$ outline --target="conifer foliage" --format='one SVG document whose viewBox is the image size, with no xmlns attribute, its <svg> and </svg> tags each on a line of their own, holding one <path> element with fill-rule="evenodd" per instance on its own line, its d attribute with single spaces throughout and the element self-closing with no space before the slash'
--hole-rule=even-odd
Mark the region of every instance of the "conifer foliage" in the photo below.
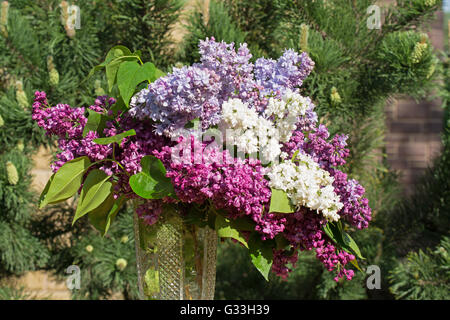
<svg viewBox="0 0 450 320">
<path fill-rule="evenodd" d="M 169 31 L 177 19 L 181 6 L 180 0 L 159 1 L 133 0 L 123 1 L 119 0 L 101 1 L 79 0 L 68 1 L 54 0 L 17 0 L 13 1 L 1 1 L 0 22 L 0 230 L 0 278 L 10 275 L 20 275 L 27 271 L 39 269 L 54 271 L 64 280 L 67 276 L 66 269 L 71 265 L 79 265 L 81 272 L 81 289 L 72 291 L 75 299 L 94 299 L 105 298 L 118 293 L 127 298 L 135 298 L 136 275 L 131 221 L 120 219 L 109 235 L 110 239 L 103 238 L 85 222 L 73 228 L 71 222 L 74 212 L 70 203 L 54 207 L 45 211 L 36 211 L 37 195 L 31 187 L 31 159 L 41 145 L 55 151 L 55 145 L 33 121 L 31 115 L 34 92 L 38 90 L 48 92 L 51 97 L 50 104 L 65 103 L 74 107 L 93 105 L 96 95 L 115 95 L 108 91 L 106 80 L 101 75 L 86 79 L 89 71 L 103 60 L 106 53 L 110 48 L 120 43 L 141 49 L 148 60 L 156 61 L 161 68 L 167 67 L 171 61 Z M 6 288 L 2 293 L 14 295 Z M 83 234 L 83 242 L 78 241 Z"/>
</svg>

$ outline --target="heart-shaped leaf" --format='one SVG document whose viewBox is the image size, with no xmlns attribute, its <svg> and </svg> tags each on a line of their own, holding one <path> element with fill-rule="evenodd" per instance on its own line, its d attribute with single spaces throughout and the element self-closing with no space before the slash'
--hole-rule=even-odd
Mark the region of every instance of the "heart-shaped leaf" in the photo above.
<svg viewBox="0 0 450 320">
<path fill-rule="evenodd" d="M 89 167 L 91 163 L 88 157 L 84 156 L 84 157 L 77 158 L 67 162 L 51 177 L 40 197 L 40 201 L 39 208 L 42 208 L 48 204 L 51 204 L 67 200 L 77 192 L 81 185 L 83 176 L 85 172 Z"/>
<path fill-rule="evenodd" d="M 97 169 L 93 169 L 88 175 L 85 180 L 83 185 L 75 214 L 75 216 L 72 225 L 80 218 L 91 211 L 99 207 L 108 197 L 112 191 L 112 183 L 109 181 L 110 177 L 104 171 Z"/>
<path fill-rule="evenodd" d="M 248 248 L 248 245 L 240 230 L 236 229 L 233 225 L 232 220 L 225 218 L 221 215 L 217 215 L 216 217 L 215 224 L 215 229 L 217 233 L 218 236 L 224 238 L 231 238 L 236 240 L 243 244 L 244 246 Z"/>
<path fill-rule="evenodd" d="M 104 68 L 106 69 L 106 73 L 108 85 L 108 91 L 111 92 L 117 79 L 117 73 L 121 63 L 125 61 L 131 61 L 140 60 L 141 54 L 139 50 L 133 53 L 129 49 L 122 45 L 118 45 L 110 49 L 106 56 L 105 61 L 91 69 L 88 75 L 82 82 L 83 83 L 93 76 L 96 72 Z"/>
<path fill-rule="evenodd" d="M 160 199 L 169 196 L 175 196 L 173 186 L 170 179 L 166 177 L 166 170 L 162 162 L 157 158 L 153 156 L 144 156 L 141 160 L 142 171 L 130 177 L 129 183 L 133 191 L 142 198 L 149 199 Z"/>
<path fill-rule="evenodd" d="M 129 57 L 133 55 L 130 50 L 124 46 L 119 45 L 111 48 L 106 57 L 105 60 L 106 73 L 108 85 L 108 90 L 111 91 L 113 87 L 116 82 L 117 73 L 119 69 L 121 63 L 127 59 L 130 60 L 134 60 L 138 58 L 134 57 L 136 58 Z"/>
<path fill-rule="evenodd" d="M 127 61 L 120 64 L 117 75 L 117 81 L 121 97 L 122 97 L 127 107 L 129 104 L 129 102 L 136 89 L 137 85 L 146 80 L 150 82 L 154 79 L 155 75 L 156 68 L 152 63 L 148 62 L 143 65 L 139 65 L 136 61 Z"/>
</svg>

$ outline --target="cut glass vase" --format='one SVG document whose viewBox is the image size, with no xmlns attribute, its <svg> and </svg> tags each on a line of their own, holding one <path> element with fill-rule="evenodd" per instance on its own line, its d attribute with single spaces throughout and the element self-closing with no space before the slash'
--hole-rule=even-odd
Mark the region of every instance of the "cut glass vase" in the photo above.
<svg viewBox="0 0 450 320">
<path fill-rule="evenodd" d="M 214 300 L 216 269 L 216 258 L 217 236 L 216 232 L 207 226 L 203 227 L 184 223 L 179 214 L 163 212 L 157 222 L 151 226 L 146 225 L 134 212 L 134 226 L 139 293 L 141 299 L 176 300 Z"/>
</svg>

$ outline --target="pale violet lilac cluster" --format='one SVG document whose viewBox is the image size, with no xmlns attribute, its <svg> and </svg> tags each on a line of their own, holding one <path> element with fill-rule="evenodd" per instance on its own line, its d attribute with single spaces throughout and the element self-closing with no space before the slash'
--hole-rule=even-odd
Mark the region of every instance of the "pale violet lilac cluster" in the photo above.
<svg viewBox="0 0 450 320">
<path fill-rule="evenodd" d="M 322 229 L 330 221 L 343 221 L 358 229 L 366 228 L 372 216 L 364 188 L 340 169 L 349 153 L 345 135 L 330 136 L 326 127 L 319 123 L 311 98 L 300 95 L 299 88 L 313 69 L 314 63 L 306 54 L 287 49 L 279 59 L 259 58 L 253 64 L 246 44 L 236 46 L 210 38 L 200 42 L 199 49 L 201 56 L 199 63 L 175 69 L 132 97 L 129 112 L 118 114 L 113 112 L 114 99 L 100 96 L 89 109 L 110 117 L 101 135 L 109 137 L 134 128 L 136 135 L 128 137 L 113 149 L 112 145 L 98 145 L 92 141 L 100 135 L 92 130 L 83 135 L 87 121 L 84 108 L 75 108 L 62 104 L 49 106 L 44 92 L 37 92 L 33 109 L 33 119 L 50 134 L 57 137 L 60 151 L 53 166 L 55 172 L 65 163 L 77 157 L 86 156 L 93 162 L 100 161 L 97 167 L 113 177 L 115 182 L 114 197 L 138 198 L 129 185 L 129 176 L 142 171 L 140 160 L 147 155 L 153 155 L 161 160 L 173 185 L 177 197 L 158 200 L 142 200 L 135 212 L 148 224 L 155 224 L 163 213 L 163 203 L 181 203 L 183 209 L 193 205 L 212 206 L 230 219 L 247 218 L 254 222 L 254 229 L 264 241 L 274 241 L 281 237 L 290 245 L 286 249 L 273 248 L 272 271 L 284 279 L 295 266 L 300 251 L 312 250 L 328 271 L 337 271 L 337 278 L 352 279 L 354 270 L 345 268 L 355 257 L 335 245 Z M 284 190 L 296 208 L 294 213 L 270 212 L 271 188 Z M 201 135 L 219 128 L 224 140 L 204 140 Z M 186 131 L 185 126 L 196 119 L 200 122 L 197 131 Z M 239 158 L 234 152 L 233 146 L 245 153 Z M 115 162 L 101 160 L 112 157 L 114 151 Z M 232 148 L 223 148 L 222 144 L 231 144 Z M 184 160 L 176 159 L 175 153 Z M 180 132 L 189 132 L 180 137 Z"/>
<path fill-rule="evenodd" d="M 174 69 L 172 73 L 151 83 L 148 88 L 143 90 L 132 100 L 130 114 L 140 119 L 152 119 L 154 123 L 154 129 L 157 134 L 171 137 L 174 131 L 181 129 L 191 120 L 200 118 L 204 129 L 219 123 L 221 119 L 222 103 L 232 98 L 238 98 L 259 112 L 263 110 L 267 104 L 270 96 L 282 96 L 285 89 L 296 90 L 312 70 L 314 63 L 305 53 L 300 55 L 292 50 L 287 50 L 277 61 L 261 58 L 256 61 L 254 66 L 250 61 L 252 56 L 249 51 L 246 44 L 241 44 L 236 52 L 233 44 L 217 42 L 212 38 L 200 42 L 199 48 L 201 56 L 201 61 L 193 65 Z"/>
<path fill-rule="evenodd" d="M 275 93 L 278 95 L 282 95 L 285 90 L 299 87 L 303 84 L 303 80 L 310 74 L 314 66 L 314 62 L 309 57 L 306 52 L 299 54 L 291 49 L 287 49 L 284 54 L 277 60 L 262 58 L 256 60 L 255 65 L 255 78 L 258 84 L 262 86 L 265 94 L 269 95 Z"/>
</svg>

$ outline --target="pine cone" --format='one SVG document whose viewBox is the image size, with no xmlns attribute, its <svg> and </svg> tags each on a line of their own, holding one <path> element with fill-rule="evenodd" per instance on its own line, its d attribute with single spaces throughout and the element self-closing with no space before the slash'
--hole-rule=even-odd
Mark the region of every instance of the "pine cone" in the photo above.
<svg viewBox="0 0 450 320">
<path fill-rule="evenodd" d="M 59 74 L 57 70 L 55 69 L 51 69 L 49 73 L 49 83 L 52 87 L 56 87 L 59 83 Z"/>
<path fill-rule="evenodd" d="M 8 181 L 10 185 L 16 185 L 19 181 L 19 177 L 18 172 L 16 168 L 12 162 L 8 161 L 6 163 L 6 169 Z"/>
<path fill-rule="evenodd" d="M 116 262 L 116 267 L 121 271 L 122 271 L 126 268 L 127 264 L 127 261 L 125 259 L 121 258 L 119 258 Z"/>
</svg>

